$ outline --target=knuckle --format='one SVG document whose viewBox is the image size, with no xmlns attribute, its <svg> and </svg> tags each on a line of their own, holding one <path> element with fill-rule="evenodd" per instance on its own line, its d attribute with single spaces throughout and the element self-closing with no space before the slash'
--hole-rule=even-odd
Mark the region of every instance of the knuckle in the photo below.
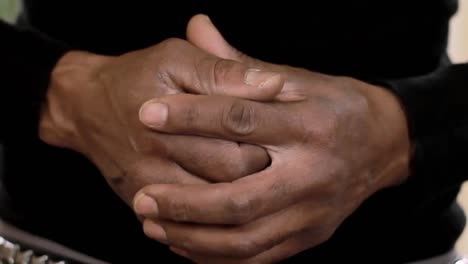
<svg viewBox="0 0 468 264">
<path fill-rule="evenodd" d="M 170 199 L 169 201 L 168 199 L 169 209 L 169 214 L 171 217 L 171 219 L 177 222 L 187 222 L 189 219 L 189 209 L 188 205 L 184 201 L 180 201 L 175 199 Z"/>
<path fill-rule="evenodd" d="M 200 113 L 200 109 L 198 105 L 197 104 L 193 104 L 186 108 L 186 110 L 184 118 L 185 127 L 190 128 L 197 128 L 197 122 L 199 119 Z"/>
<path fill-rule="evenodd" d="M 165 90 L 163 90 L 165 94 L 173 94 L 174 92 L 173 90 L 176 85 L 170 73 L 163 67 L 160 68 L 162 69 L 158 69 L 155 74 L 159 86 L 164 89 Z"/>
<path fill-rule="evenodd" d="M 176 38 L 169 38 L 162 41 L 158 44 L 150 49 L 146 61 L 148 65 L 145 66 L 158 69 L 165 69 L 175 67 L 173 61 L 179 61 L 182 56 L 183 56 L 187 49 L 187 44 L 184 40 Z M 158 62 L 155 64 L 154 62 Z"/>
<path fill-rule="evenodd" d="M 235 100 L 234 102 L 223 111 L 222 118 L 222 125 L 225 130 L 238 136 L 246 136 L 250 134 L 255 130 L 257 121 L 255 117 L 255 112 L 253 107 L 248 104 L 243 102 L 239 100 Z"/>
<path fill-rule="evenodd" d="M 45 106 L 41 110 L 38 127 L 38 137 L 47 144 L 63 147 L 68 147 L 77 150 L 78 146 L 78 130 L 73 115 L 73 107 L 64 103 L 67 98 L 72 98 L 76 97 L 76 92 L 74 88 L 76 81 L 73 75 L 71 78 L 69 72 L 69 67 L 63 66 L 54 70 L 52 74 L 51 81 L 52 92 L 47 95 Z"/>
<path fill-rule="evenodd" d="M 216 58 L 213 64 L 212 71 L 212 85 L 211 83 L 212 88 L 211 91 L 221 91 L 223 87 L 223 84 L 227 78 L 229 74 L 230 70 L 230 63 L 226 60 L 218 58 Z"/>
<path fill-rule="evenodd" d="M 301 127 L 299 135 L 300 139 L 300 143 L 308 143 L 312 141 L 319 144 L 323 145 L 327 145 L 333 142 L 337 132 L 339 131 L 340 122 L 339 118 L 335 109 L 335 103 L 331 100 L 322 98 L 318 100 L 317 99 L 316 104 L 321 106 L 318 111 L 321 114 L 318 116 L 314 115 L 311 117 L 306 116 L 302 118 Z"/>
<path fill-rule="evenodd" d="M 253 218 L 256 206 L 254 200 L 247 195 L 233 195 L 229 197 L 227 205 L 227 211 L 229 212 L 229 216 L 231 224 L 235 224 L 239 225 L 244 224 L 248 222 Z"/>
<path fill-rule="evenodd" d="M 224 62 L 225 60 L 217 58 L 214 62 L 213 65 L 211 76 L 212 76 L 212 84 L 211 84 L 213 89 L 210 89 L 211 91 L 219 89 L 224 79 L 226 78 L 227 74 L 227 69 Z"/>
<path fill-rule="evenodd" d="M 327 145 L 334 144 L 336 139 L 343 133 L 352 133 L 355 131 L 363 131 L 363 127 L 368 126 L 368 118 L 371 111 L 371 105 L 369 98 L 355 88 L 355 87 L 361 84 L 356 84 L 356 80 L 348 77 L 340 77 L 331 80 L 330 91 L 327 96 L 315 97 L 314 103 L 318 110 L 319 116 L 314 116 L 315 120 L 308 119 L 305 125 L 303 137 L 306 141 L 312 139 Z"/>
<path fill-rule="evenodd" d="M 161 50 L 166 51 L 172 51 L 177 50 L 186 46 L 186 42 L 184 40 L 177 38 L 169 38 L 165 40 L 164 40 L 158 45 Z"/>
<path fill-rule="evenodd" d="M 74 69 L 73 66 L 68 65 L 60 66 L 62 67 L 57 67 L 52 71 L 51 76 L 51 87 L 58 87 L 62 91 L 65 93 L 72 93 L 74 92 L 74 88 L 76 85 L 76 77 L 70 74 Z"/>
<path fill-rule="evenodd" d="M 347 77 L 333 77 L 325 80 L 329 89 L 326 95 L 316 96 L 313 99 L 314 106 L 318 114 L 311 117 L 303 116 L 301 120 L 304 125 L 301 136 L 304 141 L 308 141 L 312 139 L 316 141 L 328 143 L 333 142 L 333 139 L 340 133 L 359 130 L 361 126 L 366 125 L 366 119 L 371 111 L 371 103 L 368 97 L 355 88 L 361 85 L 355 79 Z"/>
<path fill-rule="evenodd" d="M 260 253 L 261 248 L 257 242 L 257 241 L 251 238 L 245 237 L 241 237 L 237 239 L 236 239 L 232 242 L 231 249 L 232 255 L 233 253 L 236 257 L 245 258 L 249 258 L 253 257 L 259 253 Z"/>
<path fill-rule="evenodd" d="M 60 142 L 57 139 L 57 138 L 52 131 L 53 131 L 50 124 L 50 121 L 46 119 L 42 119 L 39 124 L 39 138 L 46 143 L 52 145 L 59 145 Z"/>
<path fill-rule="evenodd" d="M 337 113 L 340 117 L 347 118 L 360 117 L 367 116 L 371 110 L 372 104 L 369 97 L 365 95 L 362 91 L 356 88 L 362 86 L 362 82 L 356 80 L 356 79 L 348 77 L 341 77 L 334 80 L 336 86 L 340 92 L 337 100 L 338 102 L 336 105 L 337 109 Z"/>
<path fill-rule="evenodd" d="M 75 131 L 74 125 L 59 114 L 50 113 L 46 115 L 42 115 L 40 121 L 38 125 L 38 135 L 39 139 L 46 143 L 50 145 L 61 147 L 66 147 L 71 148 L 76 150 L 80 150 L 77 133 Z"/>
</svg>

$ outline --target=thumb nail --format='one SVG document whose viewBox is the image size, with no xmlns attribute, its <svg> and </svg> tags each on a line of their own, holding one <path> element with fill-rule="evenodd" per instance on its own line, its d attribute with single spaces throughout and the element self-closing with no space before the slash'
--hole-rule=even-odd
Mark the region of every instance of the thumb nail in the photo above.
<svg viewBox="0 0 468 264">
<path fill-rule="evenodd" d="M 279 77 L 279 74 L 273 72 L 263 71 L 256 69 L 251 69 L 246 72 L 245 77 L 245 81 L 244 79 L 245 84 L 259 88 L 261 88 L 271 80 L 272 80 Z"/>
<path fill-rule="evenodd" d="M 148 102 L 150 103 L 146 103 L 141 107 L 139 115 L 140 121 L 146 125 L 150 127 L 157 128 L 164 126 L 167 120 L 168 116 L 168 107 L 166 104 L 154 102 Z"/>
</svg>

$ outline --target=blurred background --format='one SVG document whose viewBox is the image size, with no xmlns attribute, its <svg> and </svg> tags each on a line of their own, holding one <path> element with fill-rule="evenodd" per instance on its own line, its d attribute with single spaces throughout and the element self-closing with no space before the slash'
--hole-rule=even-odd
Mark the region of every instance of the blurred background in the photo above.
<svg viewBox="0 0 468 264">
<path fill-rule="evenodd" d="M 460 4 L 460 8 L 457 14 L 451 22 L 451 31 L 449 45 L 449 54 L 454 62 L 468 62 L 468 0 L 459 0 Z M 0 0 L 0 17 L 10 22 L 14 20 L 21 7 L 18 0 Z M 457 248 L 466 255 L 468 255 L 468 228 L 466 228 L 464 233 L 458 243 Z M 468 211 L 468 182 L 459 196 L 459 200 L 467 213 Z"/>
<path fill-rule="evenodd" d="M 20 9 L 20 0 L 0 0 L 0 18 L 2 18 L 10 22 L 13 21 L 17 14 Z"/>
<path fill-rule="evenodd" d="M 449 42 L 449 52 L 450 56 L 454 62 L 468 62 L 468 0 L 459 0 L 460 4 L 460 8 L 456 16 L 452 19 L 451 24 L 451 30 Z M 468 256 L 468 228 L 465 228 L 465 231 L 462 236 L 458 242 L 457 246 L 458 250 Z M 468 212 L 468 183 L 466 183 L 462 191 L 459 196 L 459 200 L 465 211 Z"/>
</svg>

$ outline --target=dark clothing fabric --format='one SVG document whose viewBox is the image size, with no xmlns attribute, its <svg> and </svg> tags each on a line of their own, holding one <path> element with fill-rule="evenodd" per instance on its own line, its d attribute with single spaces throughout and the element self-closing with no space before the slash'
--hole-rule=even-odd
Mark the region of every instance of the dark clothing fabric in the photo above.
<svg viewBox="0 0 468 264">
<path fill-rule="evenodd" d="M 4 146 L 5 158 L 3 182 L 3 216 L 24 228 L 113 263 L 174 263 L 184 261 L 170 253 L 167 248 L 144 237 L 140 225 L 129 208 L 112 192 L 96 168 L 85 158 L 71 151 L 48 146 L 40 142 L 37 136 L 38 108 L 46 92 L 50 73 L 60 56 L 70 49 L 80 49 L 102 54 L 115 55 L 150 46 L 170 37 L 184 37 L 185 27 L 191 16 L 198 13 L 208 14 L 230 43 L 247 54 L 270 62 L 293 65 L 329 74 L 351 76 L 366 81 L 383 84 L 397 94 L 406 110 L 413 140 L 417 147 L 411 179 L 401 186 L 384 190 L 374 195 L 343 223 L 330 240 L 287 261 L 293 263 L 396 263 L 429 257 L 446 252 L 452 247 L 464 227 L 465 217 L 455 202 L 460 185 L 467 178 L 468 135 L 468 64 L 451 65 L 446 54 L 448 23 L 457 8 L 456 0 L 320 1 L 268 2 L 256 1 L 156 1 L 26 0 L 19 27 L 0 24 L 0 93 L 1 141 Z"/>
</svg>

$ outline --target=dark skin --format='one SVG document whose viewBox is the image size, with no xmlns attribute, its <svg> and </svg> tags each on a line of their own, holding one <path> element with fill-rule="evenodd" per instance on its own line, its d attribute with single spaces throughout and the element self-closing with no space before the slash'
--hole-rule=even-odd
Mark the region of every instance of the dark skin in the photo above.
<svg viewBox="0 0 468 264">
<path fill-rule="evenodd" d="M 274 263 L 324 242 L 331 237 L 338 226 L 367 198 L 382 189 L 402 183 L 408 177 L 411 148 L 404 112 L 396 97 L 384 89 L 352 78 L 331 76 L 296 68 L 265 63 L 242 54 L 228 45 L 221 35 L 205 16 L 196 16 L 189 25 L 188 38 L 197 46 L 219 57 L 239 61 L 251 67 L 279 73 L 285 81 L 282 91 L 271 101 L 263 102 L 219 95 L 198 96 L 183 94 L 154 99 L 144 104 L 140 113 L 141 121 L 156 131 L 179 135 L 197 135 L 246 143 L 261 146 L 266 149 L 272 160 L 271 165 L 262 171 L 231 182 L 200 185 L 170 184 L 157 184 L 145 187 L 135 196 L 134 209 L 144 219 L 144 230 L 148 236 L 167 244 L 177 253 L 199 263 Z M 162 115 L 154 115 L 150 108 L 165 109 Z"/>
<path fill-rule="evenodd" d="M 203 51 L 184 40 L 170 39 L 152 47 L 115 57 L 105 56 L 76 51 L 67 53 L 58 63 L 54 70 L 46 101 L 43 106 L 40 121 L 40 136 L 45 142 L 55 146 L 70 148 L 88 157 L 100 170 L 113 189 L 129 204 L 138 189 L 150 184 L 159 183 L 202 184 L 210 182 L 231 181 L 261 170 L 269 164 L 269 157 L 265 150 L 258 146 L 196 136 L 182 136 L 163 134 L 152 131 L 138 121 L 138 112 L 141 104 L 147 100 L 165 95 L 183 93 L 223 94 L 260 100 L 271 100 L 279 91 L 283 83 L 277 73 L 253 71 L 246 66 L 238 62 L 218 58 Z"/>
</svg>

